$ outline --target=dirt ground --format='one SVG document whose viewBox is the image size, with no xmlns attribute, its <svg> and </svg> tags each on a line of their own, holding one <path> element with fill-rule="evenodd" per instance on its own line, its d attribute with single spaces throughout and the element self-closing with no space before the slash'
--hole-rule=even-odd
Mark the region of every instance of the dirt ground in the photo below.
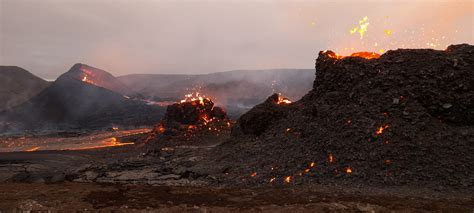
<svg viewBox="0 0 474 213">
<path fill-rule="evenodd" d="M 429 212 L 433 211 L 452 212 L 472 212 L 474 208 L 474 202 L 472 198 L 468 199 L 442 199 L 405 197 L 401 196 L 367 195 L 352 192 L 336 191 L 332 188 L 323 186 L 319 187 L 246 188 L 189 187 L 167 186 L 127 185 L 108 185 L 92 183 L 31 184 L 21 183 L 1 183 L 0 188 L 0 210 L 5 211 L 49 210 L 54 211 L 60 210 L 65 211 L 88 211 L 92 210 L 128 212 L 144 210 L 158 212 L 246 212 L 254 211 L 269 212 L 327 212 L 331 211 L 368 212 Z"/>
</svg>

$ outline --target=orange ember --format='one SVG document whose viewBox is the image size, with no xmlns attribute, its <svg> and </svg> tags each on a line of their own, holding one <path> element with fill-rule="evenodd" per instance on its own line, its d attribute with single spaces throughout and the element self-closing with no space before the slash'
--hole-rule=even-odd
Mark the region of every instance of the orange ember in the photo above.
<svg viewBox="0 0 474 213">
<path fill-rule="evenodd" d="M 257 172 L 253 172 L 250 176 L 252 177 L 256 177 L 257 176 Z"/>
<path fill-rule="evenodd" d="M 275 181 L 276 179 L 277 178 L 272 178 L 268 181 L 271 183 Z"/>
<path fill-rule="evenodd" d="M 207 114 L 203 114 L 202 113 L 201 118 L 205 123 L 207 123 L 212 119 L 209 119 Z"/>
<path fill-rule="evenodd" d="M 329 163 L 333 163 L 334 159 L 332 154 L 329 154 L 328 159 Z"/>
<path fill-rule="evenodd" d="M 180 100 L 179 104 L 180 103 L 191 102 L 199 101 L 199 102 L 200 105 L 204 105 L 204 100 L 210 100 L 210 99 L 200 95 L 199 92 L 194 92 L 196 93 L 192 93 L 186 94 L 184 99 Z"/>
<path fill-rule="evenodd" d="M 280 105 L 287 104 L 291 104 L 292 102 L 287 98 L 280 95 L 282 94 L 279 94 L 277 102 L 277 104 L 282 104 Z"/>
<path fill-rule="evenodd" d="M 291 181 L 292 176 L 291 178 L 291 176 L 287 176 L 286 178 L 285 176 L 284 182 L 286 183 L 290 183 Z"/>
<path fill-rule="evenodd" d="M 383 131 L 389 127 L 389 125 L 387 124 L 385 125 L 380 127 L 376 130 L 375 135 L 379 135 L 383 133 Z"/>
<path fill-rule="evenodd" d="M 348 168 L 347 166 L 346 171 L 347 174 L 351 174 L 352 172 L 352 170 L 349 166 Z"/>
<path fill-rule="evenodd" d="M 155 127 L 155 131 L 159 132 L 157 133 L 162 133 L 166 131 L 166 129 L 162 123 L 159 124 L 159 125 Z"/>
</svg>

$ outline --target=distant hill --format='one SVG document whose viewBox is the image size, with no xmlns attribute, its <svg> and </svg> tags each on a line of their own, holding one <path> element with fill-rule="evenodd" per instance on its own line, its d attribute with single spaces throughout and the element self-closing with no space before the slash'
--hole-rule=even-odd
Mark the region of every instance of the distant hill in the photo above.
<svg viewBox="0 0 474 213">
<path fill-rule="evenodd" d="M 281 93 L 292 100 L 296 100 L 300 98 L 311 89 L 315 75 L 314 69 L 275 69 L 271 70 L 239 70 L 199 75 L 177 75 L 155 74 L 135 74 L 117 77 L 130 89 L 146 97 L 157 101 L 162 100 L 174 100 L 182 98 L 184 94 L 188 93 L 194 89 L 205 95 L 212 97 L 216 104 L 222 106 L 227 109 L 232 117 L 237 116 L 259 103 L 263 101 L 270 95 L 274 93 Z"/>
<path fill-rule="evenodd" d="M 58 78 L 70 78 L 78 80 L 95 85 L 95 86 L 102 87 L 120 94 L 127 95 L 131 95 L 131 90 L 124 84 L 112 75 L 106 71 L 93 67 L 89 66 L 85 64 L 77 63 L 71 67 L 69 71 L 65 73 Z"/>
<path fill-rule="evenodd" d="M 51 83 L 44 80 L 32 74 L 26 70 L 16 66 L 0 66 L 0 111 L 5 110 L 18 105 L 26 101 L 40 92 L 51 84 Z"/>
<path fill-rule="evenodd" d="M 86 65 L 80 64 L 76 64 L 67 72 L 62 75 L 50 86 L 26 102 L 6 112 L 2 117 L 11 124 L 4 129 L 45 129 L 66 128 L 100 128 L 115 125 L 127 126 L 144 125 L 152 125 L 160 120 L 164 112 L 164 108 L 157 106 L 151 106 L 142 101 L 130 99 L 128 97 L 106 88 L 107 87 L 112 88 L 118 91 L 125 91 L 121 85 L 113 76 L 106 72 Z M 81 71 L 93 71 L 87 73 L 88 77 L 91 76 L 90 81 L 81 79 Z"/>
</svg>

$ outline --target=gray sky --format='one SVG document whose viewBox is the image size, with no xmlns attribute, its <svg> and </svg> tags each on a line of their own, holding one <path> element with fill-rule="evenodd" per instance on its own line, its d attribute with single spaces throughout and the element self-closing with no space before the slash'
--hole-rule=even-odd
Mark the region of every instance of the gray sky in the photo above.
<svg viewBox="0 0 474 213">
<path fill-rule="evenodd" d="M 104 69 L 115 75 L 138 73 L 205 73 L 239 69 L 293 68 L 313 68 L 319 50 L 331 49 L 341 54 L 367 50 L 379 52 L 404 47 L 445 49 L 447 45 L 454 43 L 474 43 L 474 0 L 436 0 L 402 1 L 374 0 L 316 1 L 210 0 L 206 1 L 196 0 L 170 1 L 130 0 L 0 0 L 0 64 L 20 66 L 43 78 L 53 79 L 70 68 L 75 63 L 80 62 Z M 370 24 L 361 40 L 359 33 L 350 34 L 350 30 L 357 27 L 366 15 Z"/>
</svg>

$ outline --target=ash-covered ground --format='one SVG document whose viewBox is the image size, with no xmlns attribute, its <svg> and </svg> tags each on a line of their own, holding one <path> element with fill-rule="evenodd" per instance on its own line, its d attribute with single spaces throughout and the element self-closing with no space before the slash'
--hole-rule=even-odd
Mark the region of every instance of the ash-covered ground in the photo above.
<svg viewBox="0 0 474 213">
<path fill-rule="evenodd" d="M 395 50 L 371 59 L 360 57 L 340 57 L 329 51 L 321 52 L 316 63 L 316 77 L 312 90 L 300 100 L 292 103 L 276 93 L 235 121 L 229 120 L 222 109 L 215 107 L 210 99 L 195 98 L 169 107 L 164 119 L 149 133 L 117 137 L 117 141 L 134 141 L 133 145 L 90 150 L 5 153 L 0 154 L 0 182 L 3 190 L 0 194 L 0 209 L 17 210 L 76 210 L 93 209 L 130 211 L 135 210 L 192 211 L 405 211 L 438 211 L 471 212 L 473 208 L 474 177 L 473 173 L 474 111 L 474 47 L 470 45 L 454 45 L 444 51 L 428 50 Z"/>
</svg>

